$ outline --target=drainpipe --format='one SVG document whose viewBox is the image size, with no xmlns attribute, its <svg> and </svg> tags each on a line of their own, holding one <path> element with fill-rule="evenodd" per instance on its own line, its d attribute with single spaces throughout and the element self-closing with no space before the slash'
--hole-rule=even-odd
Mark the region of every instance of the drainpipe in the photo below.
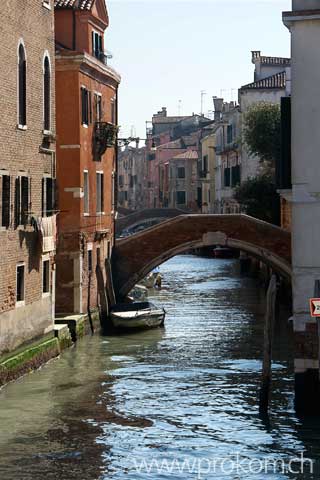
<svg viewBox="0 0 320 480">
<path fill-rule="evenodd" d="M 115 159 L 114 178 L 113 180 L 114 184 L 113 189 L 114 187 L 114 209 L 115 215 L 114 213 L 113 230 L 113 245 L 115 245 L 116 223 L 116 213 L 118 205 L 118 153 L 119 149 L 118 142 L 118 131 L 116 136 L 115 151 Z M 115 114 L 115 120 L 117 127 L 118 125 L 118 87 L 117 85 L 116 92 Z"/>
</svg>

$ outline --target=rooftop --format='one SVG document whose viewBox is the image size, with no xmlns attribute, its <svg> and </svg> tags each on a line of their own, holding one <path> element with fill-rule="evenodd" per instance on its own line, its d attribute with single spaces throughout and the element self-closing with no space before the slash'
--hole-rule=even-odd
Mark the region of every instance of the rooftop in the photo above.
<svg viewBox="0 0 320 480">
<path fill-rule="evenodd" d="M 167 143 L 159 145 L 157 148 L 157 149 L 161 150 L 162 148 L 164 149 L 168 148 L 177 149 L 181 148 L 181 140 L 179 139 L 177 140 L 171 141 Z"/>
<path fill-rule="evenodd" d="M 289 66 L 291 64 L 291 60 L 290 58 L 280 57 L 266 56 L 262 56 L 260 51 L 252 51 L 252 62 L 255 63 L 259 60 L 261 64 L 268 65 L 285 65 Z"/>
<path fill-rule="evenodd" d="M 198 158 L 198 152 L 194 150 L 188 150 L 188 151 L 177 155 L 171 158 L 174 159 L 186 159 L 197 160 Z"/>
<path fill-rule="evenodd" d="M 171 123 L 177 123 L 181 121 L 182 120 L 189 118 L 188 116 L 153 116 L 152 121 L 153 124 L 157 124 L 164 123 L 164 124 Z"/>
<path fill-rule="evenodd" d="M 286 87 L 286 72 L 284 71 L 280 73 L 278 73 L 273 75 L 255 82 L 245 85 L 240 88 L 240 91 L 246 90 L 261 89 L 263 90 L 268 89 L 285 89 Z"/>
</svg>

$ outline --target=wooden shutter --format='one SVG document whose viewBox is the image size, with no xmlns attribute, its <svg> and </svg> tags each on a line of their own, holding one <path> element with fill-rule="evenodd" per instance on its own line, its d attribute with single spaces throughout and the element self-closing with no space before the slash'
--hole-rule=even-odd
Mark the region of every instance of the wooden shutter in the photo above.
<svg viewBox="0 0 320 480">
<path fill-rule="evenodd" d="M 105 211 L 104 210 L 104 175 L 102 174 L 100 175 L 101 187 L 101 212 Z"/>
<path fill-rule="evenodd" d="M 88 93 L 88 114 L 89 112 L 88 118 L 89 116 L 88 120 L 89 124 L 92 124 L 92 94 L 90 90 Z"/>
<path fill-rule="evenodd" d="M 21 215 L 21 204 L 20 185 L 20 177 L 17 177 L 15 181 L 15 226 L 16 226 L 20 225 Z"/>
<path fill-rule="evenodd" d="M 102 53 L 103 51 L 103 42 L 102 35 L 98 35 L 98 40 L 99 52 Z"/>
<path fill-rule="evenodd" d="M 82 113 L 82 124 L 88 124 L 88 103 L 87 92 L 86 88 L 82 87 L 81 90 L 81 95 Z"/>
<path fill-rule="evenodd" d="M 46 216 L 45 215 L 46 208 L 45 193 L 45 178 L 42 178 L 42 190 L 41 203 L 42 217 Z"/>
<path fill-rule="evenodd" d="M 29 178 L 27 177 L 21 177 L 21 223 L 25 225 L 27 223 L 29 210 Z"/>
<path fill-rule="evenodd" d="M 92 55 L 95 56 L 95 40 L 94 36 L 96 34 L 92 31 Z"/>
<path fill-rule="evenodd" d="M 6 227 L 7 229 L 10 225 L 10 189 L 11 191 L 10 184 L 10 176 L 4 175 L 2 178 L 2 226 Z"/>
<path fill-rule="evenodd" d="M 52 181 L 52 192 L 53 198 L 52 202 L 53 206 L 53 213 L 55 213 L 57 209 L 57 182 L 55 178 L 53 178 Z"/>
</svg>

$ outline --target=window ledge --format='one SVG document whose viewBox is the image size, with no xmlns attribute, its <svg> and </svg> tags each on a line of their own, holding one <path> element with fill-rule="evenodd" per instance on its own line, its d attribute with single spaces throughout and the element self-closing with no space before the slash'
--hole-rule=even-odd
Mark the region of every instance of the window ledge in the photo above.
<svg viewBox="0 0 320 480">
<path fill-rule="evenodd" d="M 96 215 L 99 216 L 104 216 L 105 214 L 105 212 L 96 212 Z"/>
<path fill-rule="evenodd" d="M 19 130 L 26 131 L 27 129 L 27 125 L 22 125 L 18 124 L 17 126 L 17 130 Z"/>
<path fill-rule="evenodd" d="M 91 215 L 88 213 L 83 213 L 84 218 L 85 217 L 89 217 Z"/>
<path fill-rule="evenodd" d="M 8 230 L 8 228 L 4 226 L 0 226 L 0 233 L 3 232 L 9 231 Z"/>
<path fill-rule="evenodd" d="M 25 302 L 24 300 L 22 301 L 17 301 L 16 304 L 16 308 L 19 308 L 25 306 Z"/>
<path fill-rule="evenodd" d="M 45 130 L 42 130 L 43 135 L 48 136 L 52 136 L 53 134 L 54 133 L 50 130 L 43 129 Z"/>
<path fill-rule="evenodd" d="M 43 292 L 42 294 L 42 298 L 46 298 L 50 297 L 51 293 L 49 292 Z"/>
<path fill-rule="evenodd" d="M 42 3 L 43 7 L 49 10 L 52 10 L 50 3 L 51 2 L 47 2 L 44 0 Z"/>
<path fill-rule="evenodd" d="M 88 124 L 82 124 L 82 127 L 87 128 L 88 128 Z"/>
</svg>

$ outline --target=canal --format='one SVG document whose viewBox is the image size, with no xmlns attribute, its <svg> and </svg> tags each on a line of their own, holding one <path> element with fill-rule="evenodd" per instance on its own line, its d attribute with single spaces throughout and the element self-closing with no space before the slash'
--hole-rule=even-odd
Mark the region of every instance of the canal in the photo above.
<svg viewBox="0 0 320 480">
<path fill-rule="evenodd" d="M 238 262 L 234 260 L 215 260 L 185 255 L 176 257 L 162 266 L 163 289 L 153 294 L 152 299 L 165 307 L 167 314 L 165 329 L 111 337 L 89 336 L 41 369 L 0 390 L 0 480 L 58 480 L 151 479 L 263 479 L 319 479 L 320 429 L 318 421 L 297 419 L 293 407 L 292 337 L 287 324 L 288 313 L 283 309 L 277 322 L 273 369 L 274 375 L 270 421 L 260 419 L 257 403 L 261 366 L 265 290 L 255 280 L 240 276 Z M 313 475 L 309 463 L 304 464 L 305 473 L 297 473 L 299 465 L 294 459 L 302 453 L 307 458 L 315 462 Z"/>
</svg>

